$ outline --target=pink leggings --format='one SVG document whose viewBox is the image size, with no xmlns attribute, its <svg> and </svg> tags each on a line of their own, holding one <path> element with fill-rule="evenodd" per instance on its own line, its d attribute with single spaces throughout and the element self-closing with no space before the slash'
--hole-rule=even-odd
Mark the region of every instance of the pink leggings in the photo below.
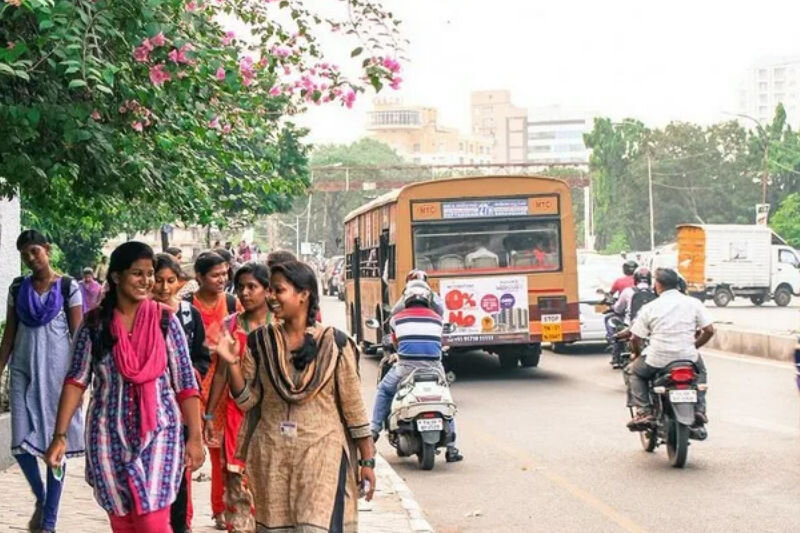
<svg viewBox="0 0 800 533">
<path fill-rule="evenodd" d="M 109 514 L 111 528 L 114 533 L 172 533 L 172 529 L 170 525 L 170 508 L 169 507 L 157 511 L 140 515 L 133 512 L 121 517 Z"/>
</svg>

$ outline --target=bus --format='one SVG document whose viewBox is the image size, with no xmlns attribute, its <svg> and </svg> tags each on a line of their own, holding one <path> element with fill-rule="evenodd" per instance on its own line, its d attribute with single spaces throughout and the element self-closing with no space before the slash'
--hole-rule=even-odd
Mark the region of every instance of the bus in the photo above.
<svg viewBox="0 0 800 533">
<path fill-rule="evenodd" d="M 563 180 L 539 176 L 487 176 L 441 179 L 411 184 L 387 193 L 349 213 L 345 219 L 345 300 L 349 331 L 368 352 L 380 345 L 384 331 L 367 329 L 364 323 L 372 317 L 385 324 L 392 306 L 401 295 L 410 269 L 422 269 L 428 274 L 430 287 L 441 296 L 445 305 L 445 321 L 456 325 L 455 330 L 443 338 L 451 353 L 479 349 L 498 355 L 502 368 L 531 367 L 539 364 L 542 342 L 563 343 L 580 340 L 576 242 L 570 190 Z"/>
</svg>

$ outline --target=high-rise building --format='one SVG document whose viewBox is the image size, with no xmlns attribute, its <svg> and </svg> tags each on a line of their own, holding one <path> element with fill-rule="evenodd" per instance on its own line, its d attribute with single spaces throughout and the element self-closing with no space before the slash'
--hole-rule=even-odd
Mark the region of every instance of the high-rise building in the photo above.
<svg viewBox="0 0 800 533">
<path fill-rule="evenodd" d="M 471 92 L 471 121 L 473 134 L 489 138 L 493 140 L 492 153 L 492 159 L 494 163 L 516 163 L 525 162 L 526 158 L 527 110 L 516 106 L 511 102 L 511 96 L 509 90 L 487 90 Z"/>
<path fill-rule="evenodd" d="M 779 103 L 783 103 L 787 116 L 787 121 L 796 129 L 800 123 L 800 57 L 781 59 L 768 59 L 760 61 L 750 68 L 745 75 L 739 86 L 738 103 L 738 112 L 758 120 L 765 128 L 773 119 L 776 107 Z"/>
<path fill-rule="evenodd" d="M 410 163 L 421 164 L 484 164 L 492 162 L 492 143 L 490 138 L 477 135 L 466 135 L 453 128 L 445 127 L 438 123 L 438 112 L 435 108 L 404 104 L 398 99 L 376 99 L 373 108 L 368 114 L 368 122 L 366 127 L 371 137 L 387 144 L 396 150 L 400 156 Z"/>
<path fill-rule="evenodd" d="M 583 135 L 590 132 L 593 127 L 593 118 L 591 114 L 581 111 L 566 109 L 558 105 L 531 109 L 527 122 L 527 149 L 526 158 L 527 162 L 550 162 L 573 163 L 580 165 L 588 164 L 590 152 L 584 144 Z"/>
</svg>

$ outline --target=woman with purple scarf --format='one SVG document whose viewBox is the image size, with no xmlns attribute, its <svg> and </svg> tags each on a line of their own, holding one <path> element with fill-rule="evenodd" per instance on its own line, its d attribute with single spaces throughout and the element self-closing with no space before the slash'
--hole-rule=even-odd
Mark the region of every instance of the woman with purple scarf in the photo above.
<svg viewBox="0 0 800 533">
<path fill-rule="evenodd" d="M 50 265 L 50 245 L 45 237 L 36 230 L 25 230 L 18 237 L 16 245 L 23 262 L 33 272 L 29 276 L 15 280 L 9 292 L 6 326 L 0 347 L 0 375 L 9 360 L 10 383 L 11 435 L 12 451 L 36 498 L 36 505 L 27 530 L 37 532 L 51 532 L 55 530 L 63 482 L 48 467 L 46 486 L 41 477 L 37 457 L 43 458 L 53 434 L 61 389 L 71 363 L 70 350 L 71 335 L 78 327 L 82 318 L 82 296 L 77 283 L 56 273 Z M 67 434 L 67 458 L 84 455 L 83 415 L 79 410 L 72 419 Z"/>
</svg>

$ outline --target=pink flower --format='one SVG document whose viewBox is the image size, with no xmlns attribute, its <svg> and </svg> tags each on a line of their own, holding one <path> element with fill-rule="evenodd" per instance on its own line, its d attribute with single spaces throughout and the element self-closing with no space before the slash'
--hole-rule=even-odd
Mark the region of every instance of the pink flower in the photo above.
<svg viewBox="0 0 800 533">
<path fill-rule="evenodd" d="M 149 59 L 149 51 L 145 46 L 140 46 L 134 49 L 133 55 L 134 59 L 138 62 L 147 62 Z"/>
<path fill-rule="evenodd" d="M 215 117 L 208 123 L 208 127 L 214 129 L 219 129 L 220 127 L 220 122 L 219 117 Z"/>
<path fill-rule="evenodd" d="M 9 41 L 7 44 L 6 48 L 9 50 L 12 50 L 15 46 L 17 44 L 13 41 Z"/>
<path fill-rule="evenodd" d="M 197 8 L 197 3 L 193 1 L 191 1 L 186 4 L 185 8 L 187 12 L 194 12 Z"/>
<path fill-rule="evenodd" d="M 397 61 L 387 57 L 382 60 L 382 65 L 389 70 L 394 73 L 399 71 L 401 67 L 400 63 Z"/>
<path fill-rule="evenodd" d="M 97 121 L 101 120 L 101 116 L 98 110 L 96 109 L 91 113 L 90 117 L 94 120 Z"/>
<path fill-rule="evenodd" d="M 21 5 L 21 0 L 5 0 L 5 3 L 9 4 L 16 7 L 20 7 Z"/>
<path fill-rule="evenodd" d="M 283 68 L 284 74 L 286 75 L 290 75 L 291 73 L 291 68 L 287 65 L 286 64 Z"/>
<path fill-rule="evenodd" d="M 127 108 L 125 105 L 118 107 L 118 112 L 119 114 L 123 114 L 127 112 Z"/>
<path fill-rule="evenodd" d="M 149 77 L 151 81 L 154 85 L 159 86 L 165 82 L 171 79 L 169 72 L 164 71 L 165 63 L 159 63 L 158 65 L 152 66 L 149 70 Z"/>
<path fill-rule="evenodd" d="M 268 60 L 266 57 L 262 57 L 259 61 L 259 63 L 260 67 L 265 68 L 266 68 L 268 64 Z"/>
<path fill-rule="evenodd" d="M 225 70 L 223 67 L 219 67 L 217 71 L 216 72 L 216 76 L 217 80 L 221 81 L 225 80 L 226 74 Z"/>
<path fill-rule="evenodd" d="M 231 132 L 232 131 L 232 127 L 230 124 L 226 124 L 223 128 L 223 133 L 227 134 Z"/>
<path fill-rule="evenodd" d="M 154 46 L 153 45 L 149 39 L 145 38 L 141 43 L 140 46 L 144 48 L 149 52 L 153 50 Z"/>
<path fill-rule="evenodd" d="M 275 85 L 277 86 L 274 86 L 270 89 L 269 94 L 272 96 L 278 96 L 281 94 L 281 90 L 279 86 Z"/>
<path fill-rule="evenodd" d="M 242 82 L 243 85 L 249 87 L 253 82 L 253 78 L 251 77 L 243 77 Z"/>
<path fill-rule="evenodd" d="M 232 42 L 235 37 L 235 33 L 232 31 L 227 31 L 225 35 L 222 40 L 222 44 L 227 46 L 228 45 Z"/>
<path fill-rule="evenodd" d="M 166 40 L 163 34 L 163 32 L 159 32 L 158 34 L 152 37 L 150 41 L 154 46 L 159 47 L 163 46 L 166 44 Z"/>
<path fill-rule="evenodd" d="M 402 77 L 396 76 L 391 80 L 390 87 L 395 90 L 398 90 L 402 81 Z"/>
<path fill-rule="evenodd" d="M 350 90 L 342 96 L 341 100 L 344 105 L 350 110 L 353 106 L 354 102 L 356 98 L 356 95 L 354 91 Z"/>
<path fill-rule="evenodd" d="M 141 122 L 137 121 L 132 123 L 131 126 L 134 130 L 138 132 L 142 132 L 143 130 L 143 125 Z"/>
<path fill-rule="evenodd" d="M 168 57 L 171 62 L 178 64 L 192 64 L 192 59 L 191 61 L 185 53 L 193 50 L 193 46 L 189 43 L 185 43 L 180 49 L 174 48 L 168 53 Z"/>
</svg>

